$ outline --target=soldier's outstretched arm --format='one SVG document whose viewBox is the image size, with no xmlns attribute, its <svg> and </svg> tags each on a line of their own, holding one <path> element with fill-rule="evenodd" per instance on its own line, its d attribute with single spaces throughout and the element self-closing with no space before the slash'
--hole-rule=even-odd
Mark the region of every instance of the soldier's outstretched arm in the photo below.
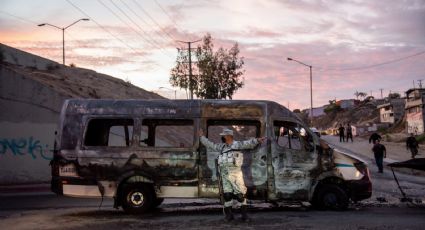
<svg viewBox="0 0 425 230">
<path fill-rule="evenodd" d="M 238 146 L 239 145 L 237 149 L 252 149 L 256 147 L 259 144 L 264 142 L 266 138 L 264 137 L 260 138 L 254 138 L 244 141 L 242 141 L 238 142 Z"/>
<path fill-rule="evenodd" d="M 212 142 L 205 137 L 202 129 L 200 129 L 198 133 L 198 134 L 200 137 L 200 141 L 203 145 L 209 149 L 211 149 L 215 151 L 221 151 L 222 145 L 223 144 L 216 144 Z"/>
</svg>

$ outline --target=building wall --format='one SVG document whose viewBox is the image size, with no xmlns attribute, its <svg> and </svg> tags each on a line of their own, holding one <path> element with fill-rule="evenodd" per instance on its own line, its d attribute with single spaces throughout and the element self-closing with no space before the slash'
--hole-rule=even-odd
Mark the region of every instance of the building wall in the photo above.
<svg viewBox="0 0 425 230">
<path fill-rule="evenodd" d="M 407 132 L 416 134 L 416 135 L 424 133 L 424 119 L 422 109 L 419 107 L 413 107 L 406 111 L 407 128 Z M 409 111 L 410 109 L 410 113 Z"/>
<path fill-rule="evenodd" d="M 383 123 L 389 123 L 393 124 L 395 121 L 394 117 L 394 113 L 391 106 L 386 107 L 380 108 L 380 122 Z"/>
<path fill-rule="evenodd" d="M 0 67 L 0 108 L 2 108 L 0 115 L 0 184 L 42 183 L 50 181 L 50 171 L 49 162 L 52 157 L 54 134 L 59 116 L 59 112 L 65 97 L 59 94 L 51 88 L 47 87 L 40 83 L 27 78 L 12 70 Z"/>
</svg>

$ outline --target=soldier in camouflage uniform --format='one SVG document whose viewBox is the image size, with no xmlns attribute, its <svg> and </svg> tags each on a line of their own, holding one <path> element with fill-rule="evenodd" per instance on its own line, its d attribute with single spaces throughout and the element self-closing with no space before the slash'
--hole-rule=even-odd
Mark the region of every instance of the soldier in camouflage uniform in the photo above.
<svg viewBox="0 0 425 230">
<path fill-rule="evenodd" d="M 200 138 L 200 142 L 209 149 L 219 152 L 218 161 L 223 190 L 224 204 L 225 220 L 230 221 L 234 219 L 232 211 L 232 207 L 234 200 L 240 202 L 241 206 L 242 221 L 249 221 L 247 214 L 247 202 L 246 195 L 247 189 L 245 185 L 241 168 L 243 161 L 243 153 L 239 150 L 255 148 L 258 144 L 263 142 L 266 138 L 254 138 L 244 141 L 234 141 L 233 136 L 233 131 L 229 129 L 224 129 L 220 136 L 224 137 L 224 143 L 218 143 L 216 144 L 208 140 L 203 134 L 202 130 L 199 131 Z"/>
</svg>

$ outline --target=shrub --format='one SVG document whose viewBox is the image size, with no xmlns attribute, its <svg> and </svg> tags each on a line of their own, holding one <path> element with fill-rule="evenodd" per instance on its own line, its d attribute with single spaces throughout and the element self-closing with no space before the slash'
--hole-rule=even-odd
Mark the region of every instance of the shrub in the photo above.
<svg viewBox="0 0 425 230">
<path fill-rule="evenodd" d="M 55 70 L 60 68 L 60 66 L 58 64 L 50 63 L 46 65 L 46 69 L 49 70 Z"/>
</svg>

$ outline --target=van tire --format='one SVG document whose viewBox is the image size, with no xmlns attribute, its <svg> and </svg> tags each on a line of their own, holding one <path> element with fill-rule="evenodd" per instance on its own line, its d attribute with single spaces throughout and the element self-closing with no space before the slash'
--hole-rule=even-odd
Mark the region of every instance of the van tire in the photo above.
<svg viewBox="0 0 425 230">
<path fill-rule="evenodd" d="M 153 203 L 152 206 L 154 208 L 156 208 L 162 204 L 164 200 L 164 198 L 156 198 Z"/>
<path fill-rule="evenodd" d="M 127 213 L 132 214 L 138 214 L 145 213 L 151 209 L 154 201 L 154 190 L 151 185 L 142 183 L 132 183 L 130 184 L 124 184 L 122 189 L 121 196 L 121 202 L 123 210 Z"/>
<path fill-rule="evenodd" d="M 348 207 L 349 203 L 349 199 L 347 194 L 340 186 L 332 184 L 324 184 L 319 187 L 314 198 L 312 203 L 314 207 L 315 207 L 320 210 L 346 210 Z"/>
</svg>

